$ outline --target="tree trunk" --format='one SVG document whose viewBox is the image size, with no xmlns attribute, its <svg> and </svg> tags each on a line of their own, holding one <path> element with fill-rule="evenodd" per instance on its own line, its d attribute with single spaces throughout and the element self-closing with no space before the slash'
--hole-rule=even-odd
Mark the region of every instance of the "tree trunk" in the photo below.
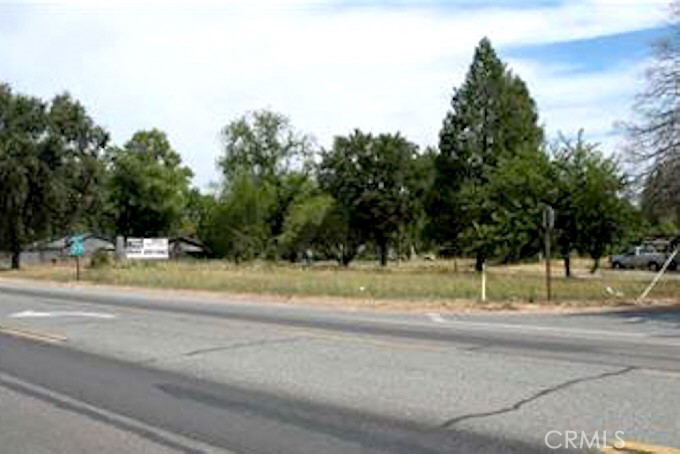
<svg viewBox="0 0 680 454">
<path fill-rule="evenodd" d="M 593 259 L 594 261 L 593 265 L 590 271 L 591 274 L 593 274 L 599 269 L 600 265 L 600 258 L 598 257 Z"/>
<path fill-rule="evenodd" d="M 356 248 L 348 244 L 340 245 L 339 256 L 339 262 L 343 267 L 347 268 L 354 258 L 356 254 Z"/>
<path fill-rule="evenodd" d="M 485 258 L 483 254 L 478 252 L 476 256 L 475 269 L 476 271 L 480 273 L 483 271 L 483 267 L 485 260 Z"/>
<path fill-rule="evenodd" d="M 571 265 L 570 256 L 568 255 L 563 256 L 564 262 L 565 277 L 570 278 L 571 276 Z"/>
<path fill-rule="evenodd" d="M 11 257 L 11 269 L 16 270 L 20 269 L 20 251 L 13 251 Z"/>
<path fill-rule="evenodd" d="M 379 240 L 379 245 L 380 265 L 384 267 L 387 265 L 387 261 L 388 249 L 387 241 L 383 240 Z"/>
</svg>

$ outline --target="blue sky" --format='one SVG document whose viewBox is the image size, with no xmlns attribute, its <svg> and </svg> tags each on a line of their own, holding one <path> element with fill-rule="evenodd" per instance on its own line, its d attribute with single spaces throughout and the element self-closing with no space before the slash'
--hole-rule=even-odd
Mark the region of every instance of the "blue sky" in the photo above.
<svg viewBox="0 0 680 454">
<path fill-rule="evenodd" d="M 589 139 L 601 142 L 605 151 L 616 152 L 619 141 L 612 124 L 629 118 L 634 95 L 644 87 L 643 74 L 650 55 L 650 44 L 665 32 L 667 9 L 665 0 L 421 1 L 315 0 L 187 1 L 133 0 L 14 2 L 0 1 L 0 80 L 10 83 L 16 90 L 48 97 L 66 89 L 83 102 L 99 123 L 111 130 L 114 141 L 122 144 L 137 129 L 157 127 L 166 131 L 176 149 L 196 172 L 195 183 L 203 187 L 219 178 L 214 165 L 220 150 L 219 131 L 226 123 L 249 110 L 268 108 L 287 114 L 297 129 L 314 135 L 320 145 L 327 146 L 334 135 L 347 133 L 356 127 L 376 132 L 400 131 L 422 146 L 434 145 L 454 86 L 462 82 L 477 42 L 484 36 L 490 37 L 504 61 L 529 84 L 550 138 L 561 131 L 570 136 L 583 127 Z"/>
<path fill-rule="evenodd" d="M 628 64 L 635 64 L 649 57 L 652 53 L 652 47 L 655 42 L 663 37 L 668 31 L 664 26 L 626 32 L 585 39 L 569 40 L 551 43 L 516 46 L 512 46 L 502 49 L 503 55 L 507 58 L 528 59 L 542 62 L 547 65 L 562 65 L 566 67 L 571 67 L 574 72 L 593 72 L 602 71 L 613 66 Z"/>
</svg>

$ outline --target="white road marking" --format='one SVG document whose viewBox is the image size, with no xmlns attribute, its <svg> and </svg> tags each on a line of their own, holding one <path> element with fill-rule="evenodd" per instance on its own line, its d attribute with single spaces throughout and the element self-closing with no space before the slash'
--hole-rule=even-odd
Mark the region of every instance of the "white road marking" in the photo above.
<svg viewBox="0 0 680 454">
<path fill-rule="evenodd" d="M 8 318 L 47 318 L 70 317 L 96 318 L 99 319 L 115 319 L 116 315 L 108 313 L 75 311 L 36 311 L 28 310 L 26 311 L 18 312 L 10 314 Z"/>
<path fill-rule="evenodd" d="M 426 313 L 429 319 L 436 315 L 446 327 L 454 327 L 474 329 L 479 329 L 492 331 L 496 329 L 521 331 L 538 331 L 558 335 L 570 336 L 577 335 L 581 335 L 598 337 L 603 336 L 625 338 L 643 339 L 650 338 L 649 333 L 617 331 L 615 328 L 610 331 L 594 329 L 565 326 L 543 325 L 533 325 L 516 323 L 490 322 L 445 319 L 438 313 Z M 410 320 L 396 320 L 361 317 L 355 318 L 345 318 L 345 320 L 359 320 L 379 324 L 406 326 L 432 326 L 427 323 Z"/>
<path fill-rule="evenodd" d="M 433 322 L 440 323 L 445 323 L 446 321 L 439 313 L 431 312 L 426 314 Z"/>
<path fill-rule="evenodd" d="M 675 379 L 680 379 L 680 372 L 676 371 L 671 371 L 655 369 L 639 369 L 639 372 L 643 374 Z"/>
<path fill-rule="evenodd" d="M 653 334 L 641 332 L 631 332 L 617 331 L 614 329 L 610 331 L 591 329 L 584 329 L 573 327 L 544 326 L 493 322 L 477 322 L 463 321 L 459 322 L 446 320 L 446 326 L 456 325 L 462 328 L 483 329 L 495 328 L 528 332 L 532 331 L 541 332 L 554 336 L 561 337 L 581 337 L 598 339 L 603 337 L 618 338 L 622 340 L 626 339 L 632 342 L 643 342 L 647 344 L 665 346 L 680 347 L 680 342 L 675 342 L 670 340 L 655 338 Z"/>
<path fill-rule="evenodd" d="M 496 329 L 528 333 L 532 332 L 540 332 L 553 337 L 600 339 L 604 337 L 619 339 L 626 342 L 644 342 L 644 344 L 676 347 L 680 347 L 680 343 L 660 338 L 655 338 L 653 334 L 642 332 L 632 332 L 618 331 L 615 327 L 611 331 L 565 326 L 559 326 L 533 325 L 514 323 L 490 322 L 480 322 L 460 320 L 443 319 L 443 323 L 438 325 L 443 328 L 462 329 L 492 331 Z M 405 327 L 412 326 L 432 327 L 432 322 L 422 322 L 411 320 L 395 320 L 361 317 L 355 318 L 345 318 L 345 320 L 357 320 L 379 324 Z"/>
<path fill-rule="evenodd" d="M 97 415 L 106 421 L 110 421 L 113 427 L 119 426 L 121 430 L 133 433 L 137 432 L 146 433 L 167 442 L 178 444 L 181 452 L 223 452 L 227 454 L 235 454 L 233 451 L 211 445 L 205 442 L 194 440 L 166 430 L 156 426 L 146 424 L 133 418 L 98 407 L 72 397 L 32 383 L 27 382 L 13 376 L 0 372 L 0 388 L 15 392 L 27 392 L 39 398 L 48 399 L 55 402 L 58 406 L 78 412 Z"/>
<path fill-rule="evenodd" d="M 524 331 L 536 331 L 549 332 L 553 334 L 558 334 L 562 333 L 571 334 L 577 334 L 599 336 L 624 337 L 644 338 L 649 337 L 648 334 L 639 332 L 625 332 L 613 330 L 609 331 L 593 329 L 586 329 L 571 327 L 546 326 L 495 322 L 450 321 L 446 321 L 448 325 L 455 325 L 466 328 L 499 329 L 506 329 Z"/>
<path fill-rule="evenodd" d="M 633 332 L 617 331 L 615 328 L 609 331 L 585 328 L 553 326 L 546 326 L 522 324 L 495 322 L 487 322 L 459 321 L 447 319 L 442 319 L 444 326 L 465 329 L 491 331 L 495 329 L 529 333 L 533 331 L 537 333 L 544 333 L 551 336 L 572 338 L 576 337 L 596 339 L 607 338 L 618 338 L 622 341 L 635 342 L 643 342 L 647 344 L 665 346 L 680 347 L 680 342 L 665 339 L 655 338 L 653 334 L 642 332 Z"/>
</svg>

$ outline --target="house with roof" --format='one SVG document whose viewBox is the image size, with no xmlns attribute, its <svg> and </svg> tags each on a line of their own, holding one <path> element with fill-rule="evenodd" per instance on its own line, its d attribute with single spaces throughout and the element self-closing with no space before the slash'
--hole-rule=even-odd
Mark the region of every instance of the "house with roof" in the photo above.
<svg viewBox="0 0 680 454">
<path fill-rule="evenodd" d="M 64 236 L 56 239 L 36 242 L 24 248 L 20 257 L 21 263 L 26 265 L 55 262 L 69 258 L 70 240 L 71 236 Z M 115 253 L 115 245 L 113 241 L 104 236 L 92 233 L 86 233 L 82 235 L 83 237 L 83 246 L 84 252 L 83 256 L 87 258 L 100 251 Z"/>
</svg>

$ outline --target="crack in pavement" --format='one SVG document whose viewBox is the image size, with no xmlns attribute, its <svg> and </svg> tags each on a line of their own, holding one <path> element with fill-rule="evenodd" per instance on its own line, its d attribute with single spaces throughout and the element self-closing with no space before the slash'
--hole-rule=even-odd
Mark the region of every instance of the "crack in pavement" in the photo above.
<svg viewBox="0 0 680 454">
<path fill-rule="evenodd" d="M 470 347 L 462 348 L 459 350 L 466 352 L 475 352 L 490 348 L 494 346 L 496 344 L 490 343 L 484 343 L 486 344 L 481 344 L 474 346 Z"/>
<path fill-rule="evenodd" d="M 305 339 L 305 336 L 298 336 L 296 337 L 290 337 L 274 339 L 270 339 L 231 344 L 194 350 L 188 352 L 159 357 L 155 357 L 140 361 L 137 363 L 143 365 L 150 365 L 159 363 L 160 361 L 173 360 L 181 358 L 197 356 L 203 354 L 230 350 L 235 349 L 261 346 L 299 341 Z"/>
<path fill-rule="evenodd" d="M 499 415 L 519 410 L 523 406 L 548 395 L 575 385 L 580 383 L 599 380 L 615 376 L 621 376 L 637 369 L 637 367 L 630 366 L 625 368 L 614 371 L 602 373 L 597 375 L 583 377 L 570 380 L 552 387 L 543 389 L 531 396 L 521 400 L 510 406 L 496 410 L 487 412 L 475 413 L 459 416 L 448 420 L 439 426 L 441 428 L 449 428 L 463 421 Z"/>
<path fill-rule="evenodd" d="M 263 346 L 268 345 L 295 342 L 305 338 L 302 336 L 297 336 L 293 337 L 289 337 L 272 339 L 266 339 L 262 340 L 238 343 L 222 346 L 213 347 L 194 350 L 183 354 L 182 356 L 188 357 L 203 354 L 229 350 L 243 348 Z"/>
</svg>

